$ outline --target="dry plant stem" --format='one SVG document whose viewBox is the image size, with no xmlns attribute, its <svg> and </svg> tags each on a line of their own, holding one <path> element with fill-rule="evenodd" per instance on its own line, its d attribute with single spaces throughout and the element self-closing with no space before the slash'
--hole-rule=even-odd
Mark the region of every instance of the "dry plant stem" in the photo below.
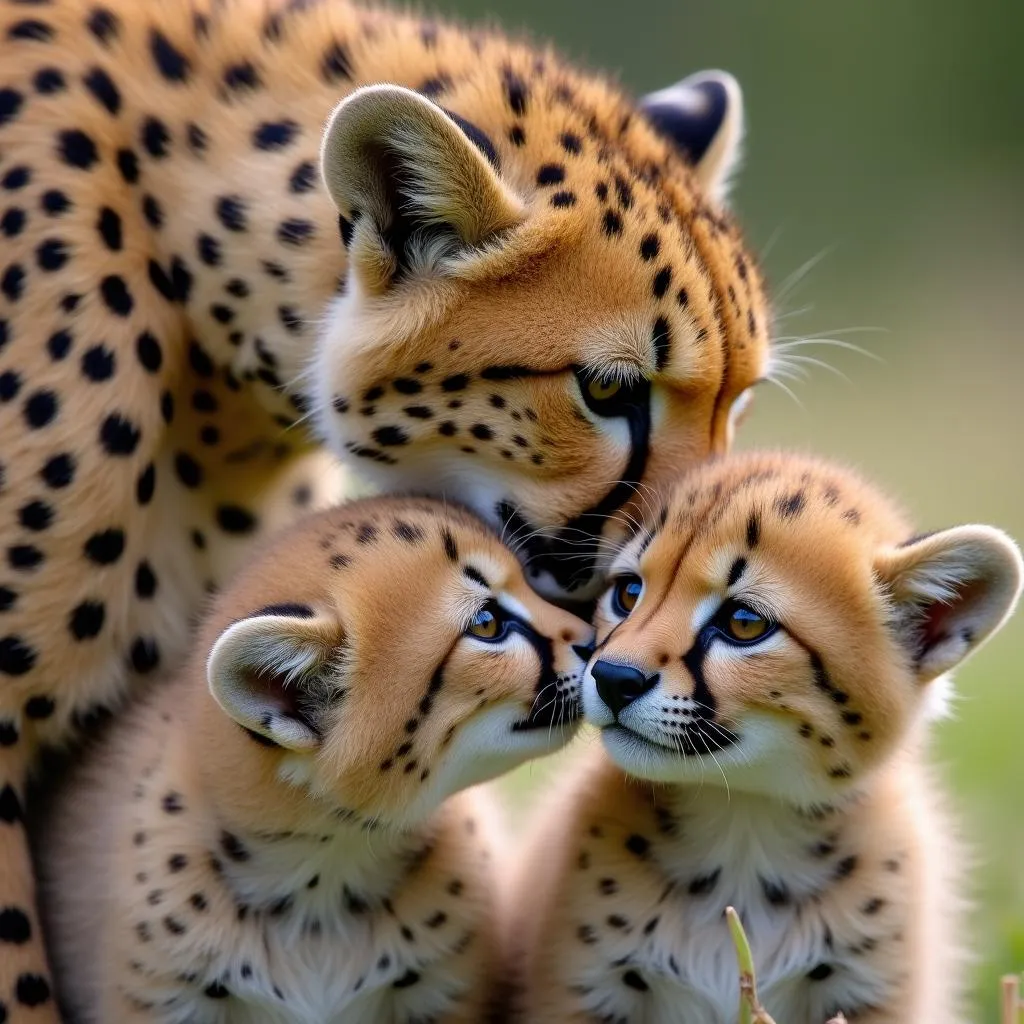
<svg viewBox="0 0 1024 1024">
<path fill-rule="evenodd" d="M 1016 975 L 1007 975 L 1002 978 L 1002 1013 L 1001 1018 L 1002 1024 L 1020 1024 L 1024 1019 L 1024 1007 L 1020 999 L 1020 978 Z"/>
<path fill-rule="evenodd" d="M 727 907 L 726 912 L 727 920 L 737 956 L 740 976 L 740 995 L 739 1024 L 775 1024 L 772 1018 L 760 1004 L 757 995 L 755 970 L 750 945 L 738 915 L 733 907 Z"/>
</svg>

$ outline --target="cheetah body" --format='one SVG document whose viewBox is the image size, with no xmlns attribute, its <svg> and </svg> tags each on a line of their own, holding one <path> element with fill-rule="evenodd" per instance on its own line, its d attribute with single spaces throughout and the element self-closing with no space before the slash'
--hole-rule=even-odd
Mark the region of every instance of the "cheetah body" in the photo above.
<svg viewBox="0 0 1024 1024">
<path fill-rule="evenodd" d="M 280 1024 L 481 1020 L 495 962 L 491 809 L 477 783 L 564 743 L 574 732 L 583 662 L 571 645 L 589 643 L 591 627 L 532 595 L 512 554 L 471 515 L 421 501 L 374 499 L 315 516 L 265 550 L 219 598 L 186 671 L 124 715 L 65 788 L 45 828 L 41 854 L 47 925 L 61 996 L 76 1020 Z M 485 608 L 486 615 L 509 616 L 495 636 L 483 640 L 465 630 Z"/>
<path fill-rule="evenodd" d="M 180 668 L 205 593 L 230 579 L 258 533 L 298 512 L 266 513 L 265 502 L 317 439 L 390 492 L 415 489 L 465 502 L 515 540 L 543 592 L 587 597 L 641 488 L 656 487 L 681 466 L 728 447 L 742 395 L 765 372 L 770 318 L 760 275 L 721 200 L 739 138 L 739 98 L 732 81 L 716 75 L 655 96 L 643 111 L 599 77 L 578 72 L 550 53 L 500 37 L 334 0 L 321 2 L 60 0 L 5 6 L 0 21 L 0 469 L 0 904 L 32 917 L 32 881 L 22 823 L 26 784 L 44 746 L 67 742 L 81 720 L 117 707 L 133 689 Z M 45 1015 L 48 986 L 38 927 L 0 937 L 0 1006 Z"/>
<path fill-rule="evenodd" d="M 733 456 L 687 475 L 657 518 L 624 547 L 611 571 L 618 579 L 598 605 L 598 645 L 583 683 L 585 717 L 602 730 L 603 750 L 592 751 L 543 815 L 513 894 L 509 943 L 519 952 L 524 1021 L 642 1021 L 646 1024 L 725 1024 L 736 1019 L 739 994 L 736 958 L 723 913 L 735 906 L 752 943 L 762 1002 L 775 1020 L 823 1024 L 841 1011 L 850 1022 L 964 1021 L 960 970 L 964 951 L 960 839 L 926 760 L 926 726 L 945 703 L 949 670 L 992 634 L 1014 607 L 1021 585 L 1021 555 L 1006 536 L 990 527 L 962 527 L 914 538 L 903 517 L 853 474 L 797 456 Z M 729 642 L 729 620 L 753 614 L 766 626 L 763 641 Z M 537 916 L 519 911 L 528 890 Z"/>
</svg>

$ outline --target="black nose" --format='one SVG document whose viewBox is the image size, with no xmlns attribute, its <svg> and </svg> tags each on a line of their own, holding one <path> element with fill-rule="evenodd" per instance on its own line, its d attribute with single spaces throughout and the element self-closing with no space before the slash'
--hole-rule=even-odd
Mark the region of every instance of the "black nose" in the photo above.
<svg viewBox="0 0 1024 1024">
<path fill-rule="evenodd" d="M 648 692 L 657 684 L 659 677 L 657 673 L 649 677 L 633 667 L 608 661 L 598 660 L 591 669 L 599 695 L 617 719 L 620 712 L 635 700 Z"/>
</svg>

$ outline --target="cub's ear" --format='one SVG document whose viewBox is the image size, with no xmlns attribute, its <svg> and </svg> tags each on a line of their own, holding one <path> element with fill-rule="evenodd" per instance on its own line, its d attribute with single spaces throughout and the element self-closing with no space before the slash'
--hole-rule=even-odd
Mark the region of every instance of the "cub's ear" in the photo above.
<svg viewBox="0 0 1024 1024">
<path fill-rule="evenodd" d="M 450 114 L 418 93 L 397 86 L 381 85 L 360 88 L 338 105 L 328 121 L 321 147 L 321 173 L 341 217 L 341 231 L 354 268 L 366 290 L 377 294 L 408 271 L 438 270 L 442 260 L 479 246 L 523 220 L 523 205 L 501 180 L 496 169 L 498 157 L 491 141 L 478 128 Z"/>
<path fill-rule="evenodd" d="M 340 624 L 302 605 L 283 605 L 269 608 L 230 625 L 214 644 L 207 662 L 207 680 L 212 695 L 228 716 L 267 744 L 298 751 L 310 751 L 320 746 L 328 712 L 346 695 L 339 656 L 343 639 Z"/>
<path fill-rule="evenodd" d="M 744 123 L 742 92 L 736 79 L 725 71 L 706 70 L 687 77 L 674 85 L 650 94 L 641 99 L 639 107 L 658 132 L 674 143 L 694 166 L 697 177 L 706 192 L 719 201 L 724 200 L 728 192 L 730 179 L 740 160 Z"/>
<path fill-rule="evenodd" d="M 988 526 L 962 526 L 915 539 L 882 554 L 876 564 L 877 574 L 890 591 L 895 607 L 894 625 L 906 647 L 911 651 L 920 682 L 927 682 L 957 665 L 1000 628 L 1013 610 L 1021 593 L 1023 567 L 1019 549 L 1005 533 Z"/>
</svg>

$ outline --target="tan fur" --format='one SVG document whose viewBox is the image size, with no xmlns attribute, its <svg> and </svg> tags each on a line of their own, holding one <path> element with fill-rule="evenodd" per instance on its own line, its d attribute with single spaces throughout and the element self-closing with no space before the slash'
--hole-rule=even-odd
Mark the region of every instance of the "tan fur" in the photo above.
<svg viewBox="0 0 1024 1024">
<path fill-rule="evenodd" d="M 333 0 L 296 4 L 279 0 L 66 0 L 46 5 L 6 4 L 0 17 L 0 455 L 0 904 L 22 915 L 0 950 L 0 1002 L 11 1019 L 53 1020 L 21 820 L 27 782 L 43 746 L 67 742 L 81 716 L 117 708 L 132 690 L 180 667 L 205 590 L 226 583 L 256 534 L 278 522 L 274 480 L 317 441 L 368 472 L 379 489 L 448 495 L 509 530 L 546 593 L 589 593 L 641 485 L 658 488 L 680 467 L 728 447 L 735 399 L 765 372 L 770 316 L 759 271 L 718 199 L 734 163 L 742 124 L 736 87 L 707 150 L 691 168 L 685 145 L 657 135 L 631 98 L 544 50 L 490 34 Z M 587 374 L 629 380 L 639 396 L 613 414 L 595 413 L 583 399 Z M 435 107 L 391 89 L 386 109 L 360 118 L 359 87 L 384 83 L 420 91 Z M 492 144 L 501 169 L 492 167 L 441 108 L 477 128 Z M 351 142 L 318 163 L 324 125 L 330 120 L 333 140 Z M 353 228 L 351 257 L 342 245 L 333 195 Z M 417 161 L 404 166 L 413 195 L 395 177 L 395 147 Z M 637 409 L 654 411 L 650 428 L 626 429 Z"/>
<path fill-rule="evenodd" d="M 62 999 L 81 1022 L 389 1022 L 481 1020 L 495 966 L 488 807 L 479 789 L 452 794 L 562 744 L 573 734 L 583 662 L 570 645 L 590 643 L 591 627 L 532 594 L 513 555 L 473 516 L 424 501 L 375 498 L 313 517 L 264 550 L 217 601 L 184 672 L 121 719 L 61 795 L 41 845 L 47 927 Z M 469 619 L 490 599 L 526 618 L 535 637 L 552 645 L 552 664 L 546 667 L 521 633 L 495 644 L 464 635 Z M 302 651 L 310 655 L 294 673 L 273 667 Z"/>
<path fill-rule="evenodd" d="M 732 1024 L 738 1003 L 737 972 L 723 912 L 735 905 L 751 938 L 763 1000 L 775 1019 L 793 1024 L 820 1024 L 840 1011 L 857 1024 L 951 1024 L 965 1020 L 960 965 L 964 947 L 960 844 L 925 756 L 926 722 L 942 709 L 950 670 L 996 631 L 1013 609 L 1021 589 L 1021 554 L 1007 536 L 989 527 L 960 527 L 913 539 L 905 519 L 871 487 L 846 470 L 793 455 L 750 454 L 714 462 L 687 475 L 656 518 L 627 543 L 613 565 L 613 576 L 643 583 L 638 602 L 626 616 L 615 603 L 616 582 L 597 607 L 598 644 L 582 686 L 585 714 L 602 732 L 602 749 L 589 752 L 542 813 L 509 901 L 507 941 L 520 971 L 522 1019 L 527 1022 L 642 1021 L 646 1024 Z M 738 647 L 722 632 L 740 604 L 779 624 L 758 643 Z"/>
</svg>

